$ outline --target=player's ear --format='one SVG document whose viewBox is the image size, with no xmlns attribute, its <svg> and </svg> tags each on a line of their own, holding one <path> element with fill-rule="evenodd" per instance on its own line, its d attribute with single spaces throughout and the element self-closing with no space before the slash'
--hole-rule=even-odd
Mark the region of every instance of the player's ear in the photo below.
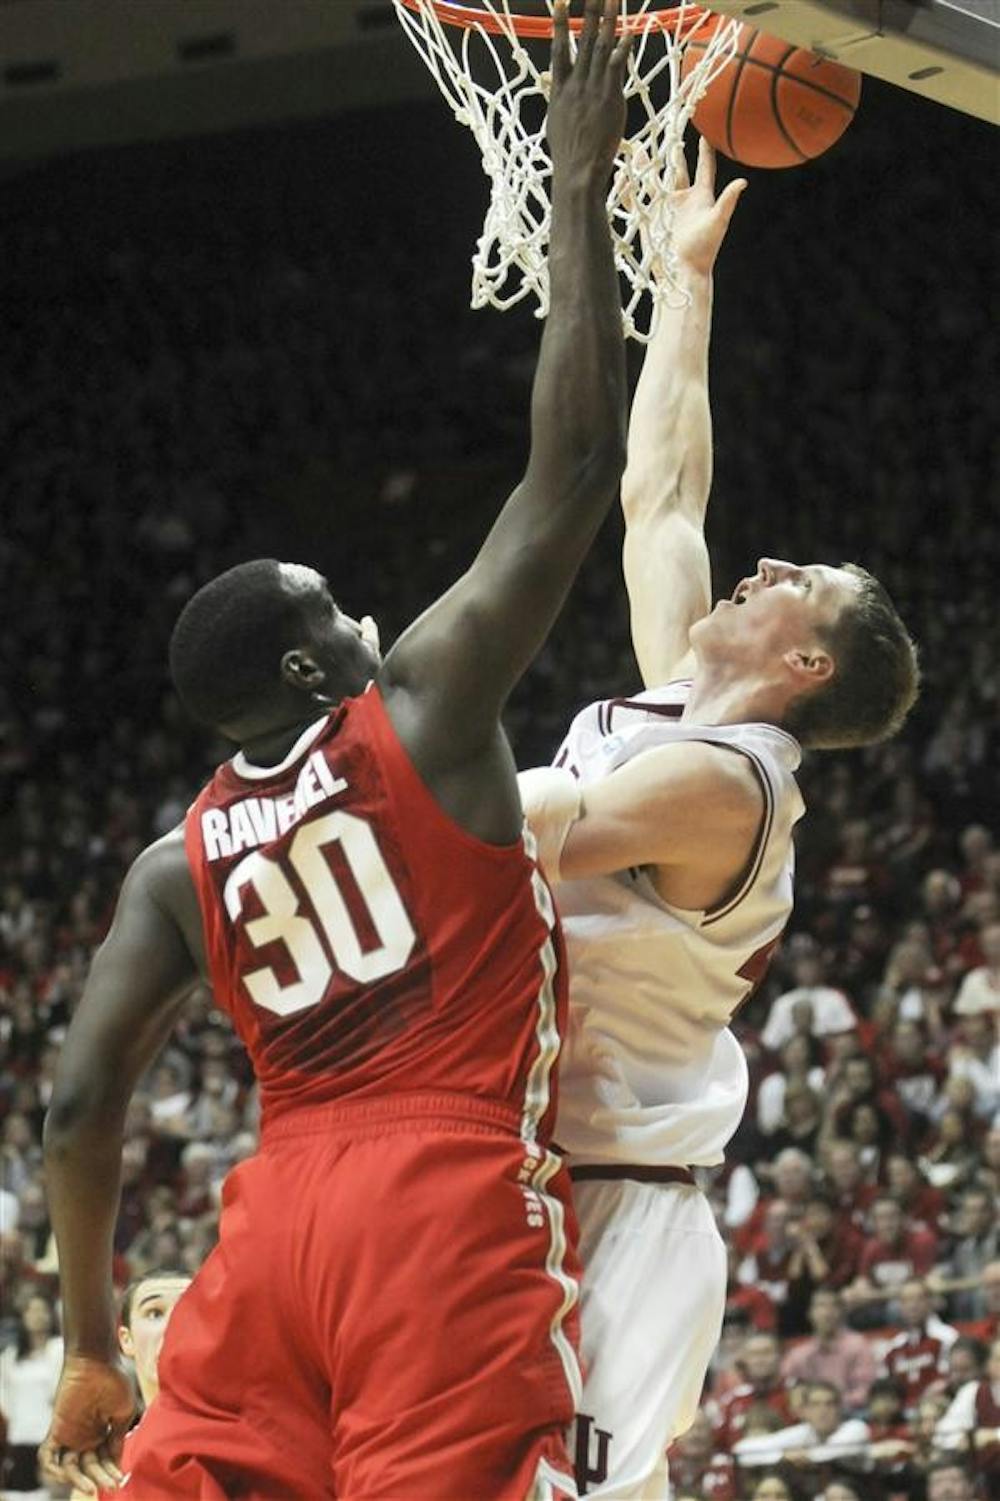
<svg viewBox="0 0 1000 1501">
<path fill-rule="evenodd" d="M 803 689 L 820 686 L 829 680 L 834 670 L 833 660 L 829 653 L 817 646 L 807 650 L 795 648 L 784 654 L 783 661 L 786 667 Z"/>
<path fill-rule="evenodd" d="M 299 647 L 285 652 L 281 659 L 280 667 L 282 679 L 291 686 L 302 692 L 314 693 L 324 685 L 326 678 L 324 670 L 308 652 Z"/>
<path fill-rule="evenodd" d="M 135 1351 L 133 1337 L 131 1331 L 127 1326 L 120 1325 L 117 1332 L 119 1348 L 124 1355 L 130 1358 L 134 1358 Z"/>
</svg>

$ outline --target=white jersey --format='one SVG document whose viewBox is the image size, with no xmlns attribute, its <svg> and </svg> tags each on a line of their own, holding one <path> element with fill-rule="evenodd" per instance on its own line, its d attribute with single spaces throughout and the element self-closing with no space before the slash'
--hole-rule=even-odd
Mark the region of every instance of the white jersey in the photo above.
<svg viewBox="0 0 1000 1501">
<path fill-rule="evenodd" d="M 555 888 L 570 960 L 570 1022 L 562 1056 L 556 1139 L 577 1164 L 708 1166 L 719 1163 L 745 1109 L 749 1079 L 743 1052 L 727 1025 L 762 977 L 792 908 L 794 856 L 791 831 L 805 809 L 794 775 L 800 761 L 800 745 L 781 729 L 761 723 L 709 726 L 679 722 L 691 683 L 681 682 L 626 698 L 594 703 L 576 716 L 554 764 L 568 768 L 587 787 L 647 750 L 682 741 L 703 741 L 733 747 L 748 757 L 759 777 L 766 807 L 755 847 L 743 875 L 724 901 L 708 912 L 678 909 L 661 899 L 647 870 L 635 869 L 608 876 L 563 882 Z"/>
</svg>

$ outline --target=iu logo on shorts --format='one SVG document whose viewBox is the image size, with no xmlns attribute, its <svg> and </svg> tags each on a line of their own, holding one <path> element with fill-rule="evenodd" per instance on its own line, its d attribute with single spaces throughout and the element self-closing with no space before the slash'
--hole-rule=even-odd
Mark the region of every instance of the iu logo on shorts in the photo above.
<svg viewBox="0 0 1000 1501">
<path fill-rule="evenodd" d="M 611 1432 L 598 1428 L 590 1415 L 579 1413 L 576 1420 L 576 1436 L 574 1462 L 577 1486 L 580 1497 L 588 1494 L 590 1485 L 600 1485 L 607 1480 L 609 1449 L 613 1436 Z"/>
</svg>

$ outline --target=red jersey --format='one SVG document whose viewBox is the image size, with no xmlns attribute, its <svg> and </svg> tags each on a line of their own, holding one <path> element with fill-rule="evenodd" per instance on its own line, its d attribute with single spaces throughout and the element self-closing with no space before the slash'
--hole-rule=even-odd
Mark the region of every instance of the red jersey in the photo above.
<svg viewBox="0 0 1000 1501">
<path fill-rule="evenodd" d="M 947 1374 L 950 1342 L 934 1336 L 925 1329 L 904 1331 L 893 1339 L 885 1350 L 884 1363 L 887 1374 L 896 1380 L 903 1392 L 904 1406 L 908 1414 L 914 1413 L 925 1390 L 934 1382 Z"/>
<path fill-rule="evenodd" d="M 783 1425 L 789 1425 L 794 1421 L 790 1405 L 788 1387 L 781 1381 L 771 1386 L 758 1388 L 747 1382 L 737 1386 L 722 1396 L 717 1405 L 717 1422 L 715 1432 L 715 1440 L 721 1453 L 730 1453 L 736 1443 L 742 1438 L 749 1409 L 759 1404 L 772 1408 L 778 1415 Z"/>
<path fill-rule="evenodd" d="M 862 1252 L 859 1267 L 860 1275 L 868 1278 L 875 1286 L 888 1292 L 895 1291 L 906 1281 L 925 1276 L 934 1264 L 937 1248 L 937 1237 L 927 1229 L 914 1229 L 903 1233 L 897 1246 L 889 1247 L 875 1237 L 866 1243 Z"/>
<path fill-rule="evenodd" d="M 735 1464 L 730 1456 L 718 1452 L 705 1461 L 698 1461 L 686 1458 L 677 1444 L 668 1451 L 668 1464 L 672 1495 L 695 1493 L 710 1501 L 735 1501 L 739 1493 Z"/>
<path fill-rule="evenodd" d="M 265 1121 L 296 1106 L 415 1092 L 473 1096 L 507 1104 L 527 1137 L 547 1140 L 554 1114 L 554 1074 L 566 1008 L 566 965 L 551 898 L 524 841 L 499 848 L 468 835 L 440 809 L 414 769 L 392 726 L 376 686 L 309 726 L 279 765 L 266 769 L 250 765 L 241 753 L 219 768 L 186 815 L 186 848 L 200 902 L 211 978 L 217 1002 L 229 1012 L 253 1062 Z"/>
</svg>

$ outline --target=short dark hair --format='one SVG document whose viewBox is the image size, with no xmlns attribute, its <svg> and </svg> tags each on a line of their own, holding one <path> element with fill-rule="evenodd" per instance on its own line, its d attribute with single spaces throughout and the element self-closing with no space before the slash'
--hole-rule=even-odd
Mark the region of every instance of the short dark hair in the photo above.
<svg viewBox="0 0 1000 1501">
<path fill-rule="evenodd" d="M 917 648 L 884 587 L 866 570 L 854 564 L 844 564 L 840 567 L 859 581 L 855 596 L 845 603 L 833 623 L 816 629 L 821 643 L 829 649 L 834 663 L 832 675 L 822 687 L 797 697 L 789 707 L 784 724 L 806 747 L 833 749 L 855 747 L 879 742 L 893 736 L 901 727 L 919 692 L 920 675 Z"/>
<path fill-rule="evenodd" d="M 187 602 L 175 625 L 169 645 L 170 672 L 184 709 L 198 722 L 216 728 L 235 723 L 277 684 L 282 653 L 302 643 L 306 596 L 287 589 L 277 559 L 259 559 L 234 566 L 208 582 Z"/>
<path fill-rule="evenodd" d="M 872 1381 L 868 1391 L 868 1399 L 869 1403 L 875 1398 L 881 1395 L 891 1395 L 902 1404 L 905 1400 L 905 1394 L 902 1384 L 897 1378 L 889 1377 L 881 1377 Z"/>
<path fill-rule="evenodd" d="M 126 1287 L 121 1299 L 119 1321 L 125 1328 L 130 1329 L 134 1299 L 139 1288 L 147 1282 L 157 1280 L 179 1280 L 190 1281 L 192 1276 L 190 1272 L 174 1266 L 165 1266 L 154 1268 L 133 1279 Z"/>
</svg>

